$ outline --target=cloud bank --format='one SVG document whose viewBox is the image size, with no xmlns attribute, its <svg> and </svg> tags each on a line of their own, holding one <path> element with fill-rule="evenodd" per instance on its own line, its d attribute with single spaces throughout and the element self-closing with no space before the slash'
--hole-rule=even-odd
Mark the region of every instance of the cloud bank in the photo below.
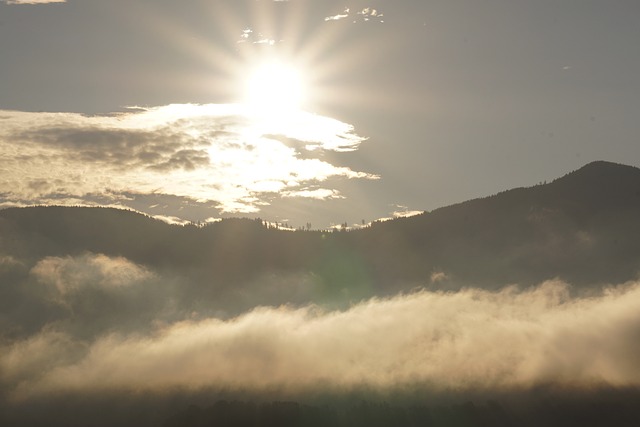
<svg viewBox="0 0 640 427">
<path fill-rule="evenodd" d="M 63 296 L 85 287 L 95 287 L 109 289 L 130 286 L 134 283 L 150 279 L 154 275 L 147 270 L 121 257 L 111 258 L 104 255 L 86 254 L 79 257 L 47 257 L 38 262 L 31 270 L 31 274 L 41 283 L 56 289 L 59 294 Z"/>
<path fill-rule="evenodd" d="M 246 390 L 258 392 L 275 389 L 291 394 L 318 389 L 347 390 L 363 387 L 385 392 L 406 387 L 422 387 L 435 391 L 485 390 L 490 391 L 519 391 L 547 385 L 568 389 L 640 386 L 640 339 L 640 282 L 608 289 L 597 295 L 576 298 L 569 295 L 567 283 L 551 281 L 521 292 L 514 287 L 495 292 L 471 289 L 455 293 L 418 292 L 386 299 L 372 299 L 342 311 L 325 311 L 318 307 L 260 307 L 230 320 L 208 319 L 171 323 L 145 334 L 106 334 L 90 340 L 81 340 L 54 325 L 26 339 L 5 345 L 0 352 L 1 383 L 10 398 L 19 400 L 60 392 L 159 391 L 180 388 L 191 390 L 211 388 Z M 129 266 L 123 275 L 137 281 L 139 272 Z M 64 265 L 65 260 L 48 260 Z"/>
<path fill-rule="evenodd" d="M 124 113 L 105 116 L 90 116 L 68 113 L 32 113 L 9 111 L 0 111 L 0 195 L 4 205 L 37 204 L 79 204 L 98 197 L 105 204 L 127 205 L 127 194 L 162 195 L 215 205 L 222 213 L 255 212 L 281 194 L 291 197 L 337 197 L 337 189 L 330 188 L 332 179 L 376 179 L 375 175 L 332 164 L 318 157 L 322 151 L 354 151 L 365 140 L 354 132 L 353 126 L 334 119 L 300 111 L 288 113 L 284 118 L 249 110 L 241 105 L 170 105 L 156 108 L 135 109 Z M 318 189 L 313 192 L 306 191 L 310 186 Z"/>
</svg>

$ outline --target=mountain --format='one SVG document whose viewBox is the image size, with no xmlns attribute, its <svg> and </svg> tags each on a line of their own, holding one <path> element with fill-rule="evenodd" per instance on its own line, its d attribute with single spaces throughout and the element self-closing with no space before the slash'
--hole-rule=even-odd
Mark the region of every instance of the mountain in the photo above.
<svg viewBox="0 0 640 427">
<path fill-rule="evenodd" d="M 439 269 L 459 283 L 496 287 L 509 283 L 527 285 L 558 277 L 578 286 L 587 286 L 622 282 L 636 278 L 640 265 L 640 242 L 637 238 L 640 234 L 640 169 L 607 162 L 593 162 L 548 184 L 510 190 L 490 197 L 478 199 L 439 209 L 423 215 L 386 224 L 384 233 L 394 238 L 398 245 L 407 245 L 401 250 L 427 261 L 435 271 Z"/>
<path fill-rule="evenodd" d="M 638 425 L 638 330 L 640 307 L 640 284 L 636 282 L 600 292 L 605 287 L 636 280 L 640 265 L 640 169 L 597 161 L 547 184 L 520 188 L 442 208 L 413 217 L 373 223 L 370 227 L 348 231 L 285 231 L 264 226 L 261 220 L 229 219 L 202 227 L 173 225 L 130 211 L 103 208 L 37 207 L 0 210 L 0 425 L 190 426 L 197 425 L 469 425 Z M 512 284 L 522 287 L 523 291 L 487 292 Z M 570 288 L 558 282 L 535 286 L 555 277 L 568 283 Z"/>
<path fill-rule="evenodd" d="M 261 304 L 304 303 L 345 304 L 376 295 L 388 295 L 421 287 L 450 290 L 468 286 L 496 289 L 511 284 L 526 286 L 557 278 L 568 281 L 576 290 L 636 279 L 640 265 L 640 169 L 607 162 L 593 162 L 550 183 L 527 188 L 520 188 L 442 208 L 413 217 L 373 223 L 371 227 L 345 232 L 303 231 L 292 232 L 266 228 L 259 220 L 229 219 L 203 227 L 170 225 L 134 212 L 104 208 L 58 207 L 11 208 L 0 211 L 0 255 L 20 261 L 23 270 L 7 272 L 17 281 L 27 278 L 32 267 L 46 257 L 78 257 L 88 253 L 122 258 L 180 282 L 182 303 L 195 307 L 223 306 L 229 314 L 252 307 L 259 296 Z"/>
</svg>

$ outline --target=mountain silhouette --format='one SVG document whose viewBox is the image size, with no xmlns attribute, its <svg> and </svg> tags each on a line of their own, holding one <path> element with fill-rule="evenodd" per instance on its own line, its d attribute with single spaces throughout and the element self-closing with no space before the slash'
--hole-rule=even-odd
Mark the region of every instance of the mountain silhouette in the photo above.
<svg viewBox="0 0 640 427">
<path fill-rule="evenodd" d="M 0 211 L 0 412 L 0 425 L 78 425 L 134 425 L 139 426 L 264 425 L 408 425 L 638 425 L 637 352 L 637 283 L 600 293 L 603 288 L 637 279 L 640 268 L 640 168 L 596 161 L 551 182 L 468 201 L 407 218 L 375 222 L 369 226 L 348 231 L 284 231 L 252 219 L 229 219 L 203 226 L 169 224 L 136 212 L 109 208 L 55 207 L 8 208 Z M 366 385 L 343 389 L 337 378 L 366 369 L 380 357 L 389 359 L 387 367 L 417 365 L 387 391 Z M 291 388 L 302 372 L 302 395 L 290 394 L 277 383 L 252 390 L 252 374 L 262 384 L 265 367 L 281 374 L 291 366 Z M 499 376 L 481 370 L 477 387 L 473 369 L 484 364 L 509 378 L 525 375 L 512 388 L 502 388 Z M 445 388 L 452 370 L 468 371 L 470 388 Z M 404 383 L 424 365 L 442 377 Z M 587 298 L 567 298 L 564 285 L 536 286 L 551 278 L 568 282 L 570 291 Z M 306 375 L 318 368 L 328 380 L 306 386 Z M 210 386 L 191 388 L 192 377 L 211 374 Z M 528 290 L 495 294 L 476 289 L 496 290 L 512 284 Z M 20 391 L 46 390 L 31 400 L 20 401 Z M 322 366 L 346 366 L 345 371 L 327 372 Z M 546 292 L 561 292 L 558 304 Z M 535 308 L 521 315 L 524 303 Z M 235 377 L 224 383 L 228 371 Z"/>
<path fill-rule="evenodd" d="M 406 255 L 418 257 L 461 283 L 493 287 L 511 283 L 527 285 L 554 278 L 559 278 L 581 286 L 623 282 L 636 278 L 640 262 L 640 245 L 637 238 L 640 228 L 640 169 L 633 167 L 600 161 L 591 163 L 548 184 L 510 190 L 493 196 L 469 201 L 439 209 L 419 216 L 386 223 L 384 233 L 401 245 Z M 421 274 L 429 272 L 423 268 Z"/>
<path fill-rule="evenodd" d="M 599 161 L 591 163 L 548 184 L 513 189 L 488 197 L 468 201 L 412 217 L 374 223 L 369 227 L 348 232 L 302 231 L 292 232 L 265 227 L 260 220 L 228 219 L 202 227 L 171 225 L 135 212 L 108 208 L 58 207 L 11 208 L 0 211 L 1 253 L 33 263 L 45 257 L 79 256 L 88 253 L 119 257 L 180 279 L 184 299 L 222 303 L 228 308 L 242 310 L 255 304 L 251 296 L 260 296 L 262 304 L 301 303 L 313 302 L 332 304 L 348 303 L 378 295 L 388 295 L 421 287 L 450 290 L 471 286 L 495 289 L 511 284 L 527 286 L 558 277 L 579 289 L 636 279 L 640 263 L 640 168 Z"/>
</svg>

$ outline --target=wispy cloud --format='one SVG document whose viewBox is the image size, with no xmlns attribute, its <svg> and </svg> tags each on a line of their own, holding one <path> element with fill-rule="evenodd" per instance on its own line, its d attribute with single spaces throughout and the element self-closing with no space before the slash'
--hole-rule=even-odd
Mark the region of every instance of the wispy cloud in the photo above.
<svg viewBox="0 0 640 427">
<path fill-rule="evenodd" d="M 61 296 L 68 294 L 88 286 L 108 289 L 129 286 L 134 283 L 150 279 L 154 275 L 142 267 L 138 266 L 124 258 L 112 258 L 99 254 L 87 254 L 77 258 L 69 257 L 48 257 L 40 261 L 32 268 L 31 273 L 42 284 L 55 288 Z"/>
<path fill-rule="evenodd" d="M 160 390 L 175 387 L 194 389 L 205 387 L 233 388 L 258 391 L 274 387 L 292 392 L 315 389 L 321 384 L 343 390 L 363 386 L 381 390 L 420 385 L 436 390 L 521 390 L 548 384 L 571 388 L 640 386 L 637 325 L 640 320 L 640 283 L 628 284 L 588 298 L 571 298 L 566 284 L 556 281 L 525 291 L 509 288 L 496 293 L 479 290 L 468 290 L 456 293 L 421 292 L 365 302 L 344 311 L 326 312 L 316 308 L 259 308 L 229 321 L 213 319 L 175 323 L 147 336 L 129 336 L 114 334 L 100 337 L 86 346 L 62 331 L 50 329 L 1 349 L 0 367 L 6 374 L 3 380 L 14 397 L 27 397 L 57 391 Z"/>
<path fill-rule="evenodd" d="M 307 189 L 296 191 L 283 192 L 283 197 L 291 197 L 310 198 L 322 200 L 328 199 L 343 198 L 337 190 L 326 189 L 322 188 L 316 189 Z"/>
<path fill-rule="evenodd" d="M 362 22 L 375 22 L 384 23 L 384 14 L 377 9 L 369 7 L 365 7 L 365 8 L 357 10 L 354 12 L 349 8 L 345 8 L 343 12 L 335 15 L 328 16 L 323 19 L 326 21 L 339 21 L 350 17 L 351 15 L 354 18 L 353 23 Z"/>
<path fill-rule="evenodd" d="M 385 22 L 381 19 L 384 17 L 384 14 L 374 8 L 366 7 L 356 13 L 362 18 L 362 20 L 366 21 L 375 20 L 379 22 Z"/>
<path fill-rule="evenodd" d="M 377 178 L 371 174 L 333 165 L 312 155 L 314 151 L 332 150 L 337 152 L 356 150 L 365 139 L 355 133 L 352 126 L 334 119 L 299 111 L 279 117 L 249 110 L 239 105 L 170 105 L 105 116 L 89 116 L 67 113 L 33 113 L 4 111 L 0 120 L 0 157 L 2 164 L 0 191 L 3 203 L 45 203 L 55 200 L 81 201 L 89 196 L 99 196 L 107 202 L 127 203 L 120 198 L 123 193 L 163 194 L 216 205 L 221 212 L 255 212 L 268 202 L 266 198 L 285 194 L 289 198 L 312 184 L 338 178 Z M 329 189 L 327 198 L 335 194 Z"/>
<path fill-rule="evenodd" d="M 399 210 L 393 212 L 393 218 L 405 218 L 423 214 L 424 212 L 425 211 L 415 210 L 411 210 L 407 207 L 402 206 L 398 206 Z"/>
<path fill-rule="evenodd" d="M 265 36 L 261 33 L 256 33 L 253 29 L 247 28 L 243 30 L 237 43 L 249 43 L 254 44 L 267 45 L 272 46 L 281 41 Z"/>
<path fill-rule="evenodd" d="M 335 21 L 347 18 L 348 17 L 349 17 L 350 10 L 349 8 L 345 8 L 343 12 L 339 14 L 326 17 L 325 20 L 326 21 Z"/>
<path fill-rule="evenodd" d="M 425 211 L 417 210 L 413 210 L 406 206 L 398 205 L 391 205 L 395 210 L 390 214 L 393 216 L 380 218 L 376 220 L 382 222 L 391 220 L 399 218 L 406 218 L 423 214 Z"/>
</svg>

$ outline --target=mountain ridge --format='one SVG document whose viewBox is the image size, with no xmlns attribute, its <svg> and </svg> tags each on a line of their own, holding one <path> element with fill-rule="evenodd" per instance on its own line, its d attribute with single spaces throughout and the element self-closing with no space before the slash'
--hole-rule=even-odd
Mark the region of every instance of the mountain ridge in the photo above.
<svg viewBox="0 0 640 427">
<path fill-rule="evenodd" d="M 0 211 L 0 255 L 11 256 L 30 266 L 47 257 L 76 257 L 91 253 L 123 258 L 151 269 L 174 275 L 204 301 L 219 300 L 243 310 L 248 306 L 241 301 L 250 292 L 267 292 L 263 282 L 294 281 L 296 289 L 304 283 L 307 289 L 288 296 L 285 286 L 266 299 L 267 303 L 351 302 L 375 296 L 392 294 L 420 287 L 453 290 L 468 286 L 496 289 L 511 284 L 528 286 L 556 278 L 570 282 L 577 290 L 636 279 L 640 270 L 640 236 L 640 169 L 608 162 L 594 162 L 549 183 L 525 188 L 515 188 L 487 197 L 470 200 L 411 217 L 373 223 L 371 227 L 345 232 L 304 231 L 290 232 L 265 227 L 260 220 L 229 219 L 203 227 L 171 225 L 137 213 L 107 208 L 48 207 L 12 208 Z"/>
</svg>

